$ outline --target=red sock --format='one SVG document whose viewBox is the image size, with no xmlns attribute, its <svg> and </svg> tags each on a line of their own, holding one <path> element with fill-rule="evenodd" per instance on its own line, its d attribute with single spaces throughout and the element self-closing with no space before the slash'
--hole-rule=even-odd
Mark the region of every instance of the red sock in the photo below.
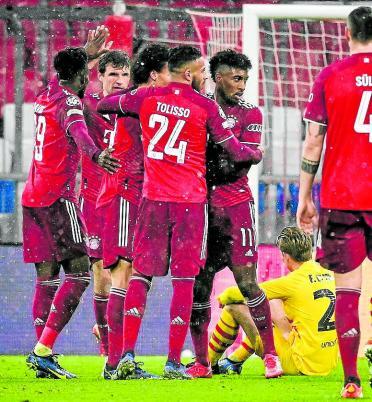
<svg viewBox="0 0 372 402">
<path fill-rule="evenodd" d="M 270 354 L 277 355 L 274 344 L 272 324 L 270 306 L 264 292 L 261 292 L 256 295 L 254 299 L 248 300 L 247 304 L 248 304 L 252 318 L 259 332 L 263 345 L 263 356 Z"/>
<path fill-rule="evenodd" d="M 211 306 L 210 301 L 202 303 L 194 303 L 192 307 L 192 311 L 190 323 L 190 331 L 194 348 L 195 353 L 196 361 L 206 366 L 209 366 L 208 347 L 209 338 L 208 333 L 208 328 L 211 318 Z"/>
<path fill-rule="evenodd" d="M 172 278 L 173 292 L 170 309 L 170 319 L 169 342 L 169 347 L 168 360 L 179 363 L 181 359 L 181 354 L 189 326 L 192 307 L 193 294 L 194 278 L 192 280 L 183 278 Z"/>
<path fill-rule="evenodd" d="M 129 351 L 134 352 L 137 339 L 142 320 L 146 308 L 147 294 L 151 285 L 151 280 L 137 274 L 130 279 L 125 301 L 124 314 L 123 346 L 123 354 Z"/>
<path fill-rule="evenodd" d="M 357 369 L 357 359 L 360 340 L 360 328 L 358 310 L 360 296 L 361 292 L 359 289 L 343 288 L 336 288 L 336 298 L 335 319 L 341 358 L 343 366 L 345 381 L 349 377 L 353 377 L 360 378 Z"/>
<path fill-rule="evenodd" d="M 126 289 L 111 287 L 107 308 L 107 320 L 109 328 L 108 337 L 109 342 L 108 345 L 108 357 L 107 364 L 112 368 L 116 368 L 119 361 L 121 357 L 123 345 L 123 319 L 124 305 L 126 293 Z"/>
<path fill-rule="evenodd" d="M 107 315 L 107 311 L 108 297 L 100 295 L 101 294 L 94 293 L 93 303 L 96 322 L 98 326 L 98 330 L 100 335 L 102 347 L 107 356 L 108 350 L 108 332 Z"/>
<path fill-rule="evenodd" d="M 37 339 L 39 340 L 44 328 L 49 315 L 51 305 L 56 292 L 59 286 L 60 282 L 59 276 L 57 274 L 56 276 L 46 277 L 41 277 L 37 278 L 35 287 L 35 291 L 33 300 L 32 311 L 34 323 Z"/>
<path fill-rule="evenodd" d="M 79 303 L 81 297 L 90 282 L 90 276 L 89 271 L 85 273 L 75 274 L 66 274 L 64 282 L 55 295 L 52 304 L 50 313 L 44 330 L 39 340 L 40 343 L 52 349 L 58 335 L 69 321 Z"/>
</svg>

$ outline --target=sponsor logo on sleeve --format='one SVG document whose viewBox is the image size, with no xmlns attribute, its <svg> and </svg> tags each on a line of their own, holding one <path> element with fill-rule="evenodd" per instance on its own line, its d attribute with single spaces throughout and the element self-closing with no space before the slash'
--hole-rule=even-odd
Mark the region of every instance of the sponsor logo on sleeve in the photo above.
<svg viewBox="0 0 372 402">
<path fill-rule="evenodd" d="M 78 97 L 74 96 L 69 96 L 66 100 L 66 104 L 71 107 L 73 106 L 77 106 L 80 105 L 80 101 Z"/>
<path fill-rule="evenodd" d="M 262 132 L 262 124 L 249 124 L 246 128 L 247 131 L 256 132 Z"/>
</svg>

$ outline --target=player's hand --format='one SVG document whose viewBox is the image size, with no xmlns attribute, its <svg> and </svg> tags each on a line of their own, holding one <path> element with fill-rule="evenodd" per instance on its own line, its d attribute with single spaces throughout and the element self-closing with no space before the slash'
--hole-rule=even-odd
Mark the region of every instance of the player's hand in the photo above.
<svg viewBox="0 0 372 402">
<path fill-rule="evenodd" d="M 104 25 L 100 25 L 94 30 L 89 30 L 88 35 L 87 42 L 84 47 L 90 61 L 91 60 L 98 59 L 100 56 L 109 51 L 113 43 L 112 41 L 106 43 L 109 33 L 108 29 Z"/>
<path fill-rule="evenodd" d="M 305 201 L 300 200 L 298 206 L 296 215 L 297 225 L 308 234 L 312 234 L 315 226 L 316 228 L 318 225 L 318 213 L 314 203 L 311 199 Z"/>
<path fill-rule="evenodd" d="M 98 157 L 98 159 L 97 163 L 102 167 L 108 172 L 111 174 L 118 172 L 116 171 L 122 166 L 119 164 L 119 160 L 118 160 L 111 155 L 114 150 L 113 148 L 106 148 L 106 149 L 102 151 Z"/>
</svg>

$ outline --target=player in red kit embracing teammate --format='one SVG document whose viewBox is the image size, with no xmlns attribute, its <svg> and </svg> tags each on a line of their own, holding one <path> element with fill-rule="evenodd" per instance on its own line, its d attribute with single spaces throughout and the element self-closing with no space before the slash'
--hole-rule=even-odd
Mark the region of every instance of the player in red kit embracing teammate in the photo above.
<svg viewBox="0 0 372 402">
<path fill-rule="evenodd" d="M 98 109 L 102 112 L 120 112 L 139 116 L 142 129 L 145 171 L 143 193 L 135 234 L 134 248 L 133 274 L 129 284 L 125 304 L 124 337 L 123 356 L 117 367 L 117 377 L 123 379 L 127 378 L 135 371 L 134 350 L 146 304 L 147 296 L 153 276 L 164 276 L 171 270 L 173 293 L 170 309 L 169 352 L 163 375 L 168 378 L 191 378 L 179 359 L 188 329 L 192 305 L 194 280 L 205 262 L 208 219 L 207 218 L 206 154 L 207 132 L 239 161 L 259 162 L 263 156 L 260 149 L 253 150 L 238 141 L 230 130 L 223 113 L 215 102 L 199 94 L 205 82 L 205 66 L 199 50 L 189 46 L 181 46 L 171 50 L 168 64 L 172 79 L 170 84 L 163 88 L 141 88 L 126 94 L 108 97 L 99 103 Z"/>
<path fill-rule="evenodd" d="M 372 7 L 358 7 L 350 13 L 347 20 L 346 37 L 349 44 L 351 55 L 324 68 L 317 77 L 311 92 L 304 117 L 308 124 L 307 133 L 304 145 L 300 179 L 299 203 L 297 213 L 297 224 L 306 231 L 311 232 L 318 219 L 317 211 L 313 202 L 311 192 L 313 181 L 319 165 L 325 137 L 326 141 L 321 189 L 321 207 L 319 223 L 321 234 L 321 244 L 317 254 L 317 259 L 321 265 L 334 271 L 336 286 L 336 304 L 335 308 L 336 326 L 340 351 L 344 372 L 344 386 L 341 393 L 342 398 L 361 398 L 363 395 L 357 367 L 357 357 L 360 338 L 360 328 L 358 310 L 362 281 L 361 265 L 366 257 L 372 259 L 372 123 Z M 367 356 L 372 364 L 372 356 Z"/>
<path fill-rule="evenodd" d="M 88 254 L 91 260 L 94 283 L 94 297 L 93 301 L 96 323 L 93 332 L 100 341 L 101 354 L 108 355 L 108 331 L 106 311 L 111 283 L 110 272 L 103 270 L 102 232 L 105 219 L 96 207 L 96 203 L 100 188 L 100 184 L 105 171 L 87 156 L 83 153 L 82 158 L 81 185 L 79 202 L 86 226 L 88 239 Z M 98 60 L 98 78 L 102 85 L 102 91 L 87 94 L 84 98 L 84 115 L 89 134 L 98 148 L 102 149 L 113 146 L 116 124 L 116 115 L 102 115 L 96 111 L 96 105 L 103 97 L 128 87 L 130 76 L 130 61 L 128 55 L 124 52 L 116 50 L 107 52 Z"/>
<path fill-rule="evenodd" d="M 205 267 L 196 278 L 194 289 L 194 297 L 190 328 L 196 355 L 196 359 L 187 372 L 194 377 L 212 377 L 212 372 L 208 357 L 208 327 L 211 315 L 210 295 L 212 291 L 214 275 L 227 266 L 232 270 L 238 286 L 247 301 L 252 317 L 263 340 L 265 373 L 267 378 L 279 377 L 283 372 L 274 346 L 270 307 L 267 299 L 257 283 L 256 272 L 257 257 L 256 232 L 254 217 L 254 202 L 247 176 L 251 163 L 234 163 L 220 145 L 209 143 L 207 156 L 209 200 L 208 256 Z M 257 106 L 244 102 L 242 98 L 251 66 L 250 60 L 244 55 L 231 50 L 217 52 L 210 60 L 210 70 L 212 78 L 216 84 L 215 92 L 212 96 L 221 107 L 236 138 L 243 143 L 255 150 L 260 146 L 262 129 L 262 115 Z"/>
<path fill-rule="evenodd" d="M 104 379 L 112 379 L 114 372 L 121 357 L 123 344 L 123 321 L 124 301 L 132 268 L 133 252 L 133 238 L 138 208 L 141 198 L 144 172 L 143 163 L 143 151 L 141 139 L 141 128 L 138 119 L 131 117 L 118 117 L 116 127 L 116 132 L 113 144 L 114 150 L 112 155 L 120 161 L 121 167 L 115 175 L 105 174 L 97 201 L 97 212 L 105 217 L 103 225 L 103 247 L 104 267 L 110 270 L 112 281 L 107 311 L 107 318 L 109 326 L 109 351 L 103 374 Z M 141 50 L 132 64 L 131 75 L 133 83 L 136 87 L 157 86 L 163 86 L 169 83 L 170 78 L 168 67 L 169 49 L 163 45 L 151 44 Z M 137 364 L 133 377 L 140 378 L 149 378 L 150 374 L 141 369 Z M 133 86 L 128 91 L 134 90 Z"/>
<path fill-rule="evenodd" d="M 75 190 L 77 170 L 82 151 L 98 164 L 113 173 L 118 166 L 116 159 L 111 157 L 109 148 L 103 151 L 98 149 L 89 135 L 83 114 L 82 98 L 88 82 L 87 54 L 83 48 L 67 48 L 56 55 L 54 65 L 59 81 L 53 79 L 47 88 L 37 97 L 34 107 L 36 130 L 34 153 L 29 174 L 22 197 L 23 223 L 24 261 L 35 263 L 37 278 L 33 308 L 34 320 L 44 324 L 37 327 L 38 342 L 26 361 L 28 365 L 39 373 L 52 378 L 71 378 L 76 377 L 61 367 L 52 351 L 53 346 L 59 334 L 69 321 L 90 281 L 89 266 L 86 243 L 86 231 L 77 202 L 77 196 Z M 61 265 L 65 272 L 65 279 L 58 291 L 56 286 L 49 286 L 56 284 Z"/>
</svg>

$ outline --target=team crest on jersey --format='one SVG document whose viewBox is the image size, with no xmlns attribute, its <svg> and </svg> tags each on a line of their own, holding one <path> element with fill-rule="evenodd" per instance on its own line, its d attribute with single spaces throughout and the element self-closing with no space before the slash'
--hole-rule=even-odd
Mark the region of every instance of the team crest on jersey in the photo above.
<svg viewBox="0 0 372 402">
<path fill-rule="evenodd" d="M 97 250 L 99 248 L 101 241 L 102 240 L 98 237 L 96 236 L 92 236 L 88 238 L 88 247 L 93 250 Z"/>
<path fill-rule="evenodd" d="M 80 105 L 80 99 L 75 96 L 69 96 L 66 100 L 66 104 L 69 106 L 76 106 Z"/>
<path fill-rule="evenodd" d="M 226 129 L 231 129 L 235 127 L 237 120 L 235 116 L 228 116 L 224 122 L 222 124 L 223 128 Z"/>
<path fill-rule="evenodd" d="M 91 97 L 96 99 L 99 100 L 100 99 L 100 95 L 97 93 L 93 93 L 92 95 L 91 93 Z"/>
</svg>

